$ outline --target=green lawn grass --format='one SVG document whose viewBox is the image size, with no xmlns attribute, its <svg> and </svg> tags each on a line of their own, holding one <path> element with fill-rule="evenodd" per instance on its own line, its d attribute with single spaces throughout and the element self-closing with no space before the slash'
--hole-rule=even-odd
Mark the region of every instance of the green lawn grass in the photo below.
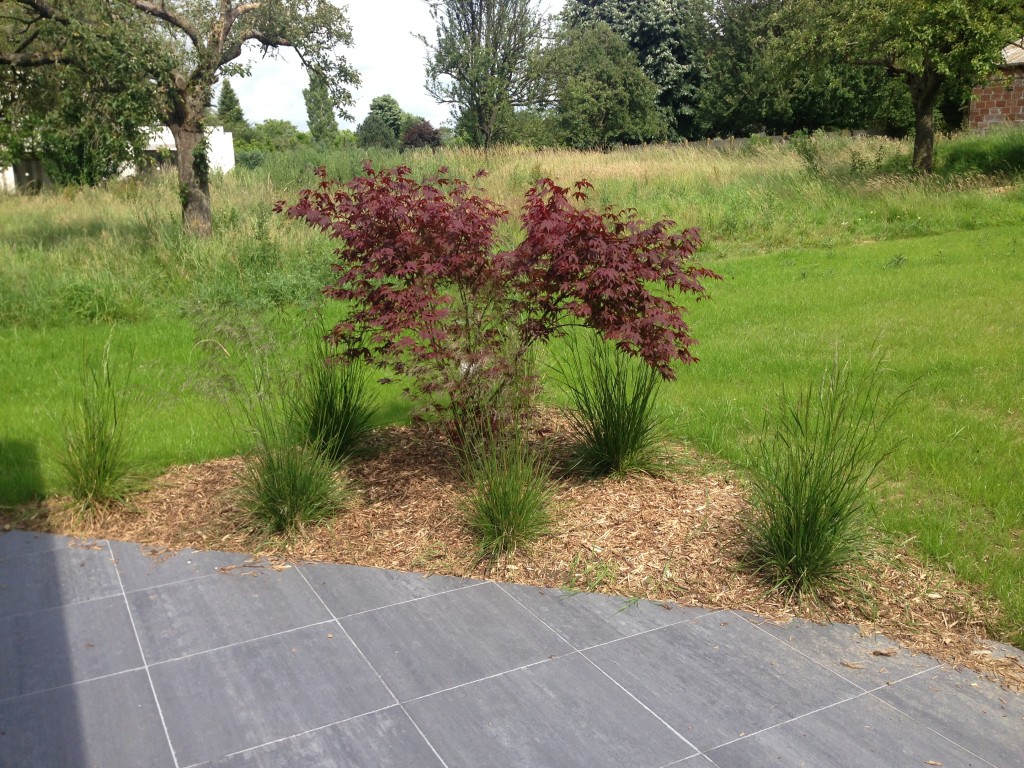
<svg viewBox="0 0 1024 768">
<path fill-rule="evenodd" d="M 793 150 L 771 146 L 731 152 L 668 146 L 606 154 L 525 151 L 413 153 L 399 158 L 424 173 L 446 163 L 463 176 L 487 166 L 487 190 L 514 210 L 531 179 L 547 174 L 563 184 L 586 176 L 596 184 L 594 203 L 636 207 L 646 218 L 666 217 L 702 227 L 707 243 L 701 257 L 726 279 L 710 286 L 712 298 L 689 308 L 701 363 L 679 371 L 679 380 L 666 389 L 672 436 L 731 462 L 741 462 L 765 410 L 783 386 L 798 387 L 817 377 L 834 354 L 865 363 L 876 346 L 887 352 L 893 391 L 911 390 L 891 430 L 901 444 L 889 463 L 876 525 L 981 586 L 1001 602 L 1006 617 L 997 630 L 1016 643 L 1024 643 L 1024 520 L 1024 266 L 1019 245 L 1024 234 L 1024 188 L 1011 180 L 956 173 L 923 180 L 887 171 L 906 145 L 850 141 L 823 143 L 822 171 L 812 172 Z M 71 401 L 86 352 L 99 350 L 112 332 L 115 361 L 135 353 L 135 378 L 152 404 L 141 415 L 145 459 L 151 470 L 236 453 L 245 445 L 223 383 L 243 380 L 257 359 L 270 354 L 281 376 L 291 376 L 296 336 L 311 333 L 311 312 L 338 313 L 315 293 L 329 279 L 332 242 L 268 212 L 273 202 L 309 184 L 315 156 L 275 160 L 270 167 L 215 180 L 215 236 L 203 242 L 184 238 L 176 220 L 174 182 L 169 177 L 113 183 L 104 188 L 0 200 L 0 506 L 62 490 L 56 470 L 60 415 Z M 393 384 L 382 395 L 380 422 L 406 419 L 409 407 Z M 356 172 L 357 155 L 326 158 L 341 174 Z M 400 157 L 381 155 L 377 165 L 392 164 Z"/>
</svg>

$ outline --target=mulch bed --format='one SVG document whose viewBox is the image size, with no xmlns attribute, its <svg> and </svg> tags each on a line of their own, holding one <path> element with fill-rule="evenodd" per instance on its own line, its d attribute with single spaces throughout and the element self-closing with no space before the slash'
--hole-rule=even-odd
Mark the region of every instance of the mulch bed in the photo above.
<svg viewBox="0 0 1024 768">
<path fill-rule="evenodd" d="M 232 498 L 243 459 L 235 458 L 173 468 L 127 502 L 84 517 L 65 500 L 52 498 L 26 516 L 24 509 L 17 517 L 17 526 L 75 536 L 134 541 L 160 550 L 186 547 L 248 552 L 273 559 L 343 563 L 429 573 L 490 578 L 511 582 L 677 602 L 684 605 L 747 610 L 781 622 L 796 617 L 858 625 L 863 634 L 881 633 L 913 650 L 979 672 L 1012 690 L 1024 693 L 1024 652 L 1003 656 L 1005 648 L 993 647 L 988 627 L 999 617 L 996 605 L 946 571 L 925 563 L 897 543 L 877 541 L 864 562 L 850 572 L 851 587 L 796 604 L 768 591 L 765 583 L 743 569 L 737 556 L 741 517 L 748 505 L 744 491 L 730 475 L 707 470 L 695 455 L 678 450 L 673 471 L 662 478 L 640 475 L 591 481 L 569 475 L 558 481 L 555 504 L 556 532 L 501 562 L 480 562 L 464 520 L 465 488 L 442 441 L 424 427 L 390 427 L 376 432 L 373 457 L 354 463 L 346 473 L 356 495 L 346 512 L 332 519 L 276 538 L 256 528 Z M 539 433 L 555 454 L 565 445 L 565 426 L 557 417 L 548 416 Z"/>
</svg>

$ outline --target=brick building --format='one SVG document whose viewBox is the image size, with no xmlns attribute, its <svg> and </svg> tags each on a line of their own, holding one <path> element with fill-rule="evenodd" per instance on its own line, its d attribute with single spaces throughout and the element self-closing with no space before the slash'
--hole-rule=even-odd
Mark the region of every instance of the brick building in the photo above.
<svg viewBox="0 0 1024 768">
<path fill-rule="evenodd" d="M 996 127 L 1013 125 L 1024 127 L 1024 38 L 1022 40 L 1008 46 L 1002 51 L 1003 63 L 999 71 L 986 85 L 974 87 L 969 119 L 970 130 L 983 131 Z"/>
</svg>

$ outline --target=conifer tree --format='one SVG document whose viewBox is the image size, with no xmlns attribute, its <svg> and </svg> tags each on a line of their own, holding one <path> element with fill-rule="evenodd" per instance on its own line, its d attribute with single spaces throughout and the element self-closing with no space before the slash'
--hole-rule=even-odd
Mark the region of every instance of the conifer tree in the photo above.
<svg viewBox="0 0 1024 768">
<path fill-rule="evenodd" d="M 221 89 L 218 100 L 216 116 L 218 121 L 226 131 L 237 134 L 244 131 L 249 127 L 238 98 L 229 80 L 225 80 Z"/>
<path fill-rule="evenodd" d="M 318 144 L 326 145 L 335 144 L 339 137 L 339 131 L 332 102 L 327 84 L 323 79 L 313 74 L 310 78 L 309 86 L 302 91 L 306 107 L 309 132 L 314 142 Z"/>
</svg>

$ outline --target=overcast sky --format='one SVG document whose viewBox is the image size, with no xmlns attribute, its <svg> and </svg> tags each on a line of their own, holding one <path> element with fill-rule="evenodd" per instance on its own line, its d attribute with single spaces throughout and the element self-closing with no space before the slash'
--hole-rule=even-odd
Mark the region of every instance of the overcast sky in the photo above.
<svg viewBox="0 0 1024 768">
<path fill-rule="evenodd" d="M 383 94 L 391 94 L 405 111 L 425 117 L 438 127 L 451 117 L 449 106 L 437 104 L 425 91 L 425 46 L 412 35 L 421 34 L 432 40 L 435 29 L 426 0 L 335 0 L 341 5 L 347 5 L 355 45 L 343 50 L 345 56 L 360 74 L 362 84 L 354 90 L 355 104 L 350 110 L 355 122 L 338 121 L 342 128 L 352 128 L 365 117 L 372 99 Z M 270 118 L 288 120 L 303 130 L 307 129 L 305 106 L 301 91 L 308 85 L 308 78 L 294 53 L 286 50 L 278 59 L 261 58 L 257 48 L 248 55 L 252 74 L 246 78 L 235 77 L 230 79 L 249 123 L 258 123 Z M 551 13 L 560 11 L 565 0 L 541 0 L 541 7 Z"/>
</svg>

